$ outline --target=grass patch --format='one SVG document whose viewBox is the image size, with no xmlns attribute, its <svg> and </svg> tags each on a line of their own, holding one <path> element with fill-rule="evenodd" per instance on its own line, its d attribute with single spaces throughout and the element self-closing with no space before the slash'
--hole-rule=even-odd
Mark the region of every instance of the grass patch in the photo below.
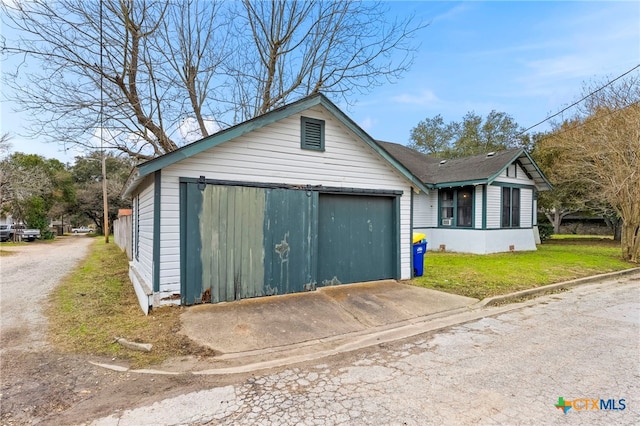
<svg viewBox="0 0 640 426">
<path fill-rule="evenodd" d="M 413 278 L 412 283 L 416 285 L 480 299 L 588 276 L 632 268 L 637 265 L 622 260 L 619 243 L 606 239 L 558 239 L 550 240 L 539 246 L 537 251 L 505 253 L 481 255 L 429 251 L 425 257 L 424 277 Z"/>
<path fill-rule="evenodd" d="M 1 248 L 6 248 L 23 246 L 29 243 L 20 241 L 17 242 L 8 241 L 4 242 L 0 242 L 0 257 L 7 256 L 11 256 L 16 254 L 17 253 L 11 250 L 4 250 Z"/>
<path fill-rule="evenodd" d="M 179 315 L 184 309 L 176 306 L 156 309 L 146 316 L 140 308 L 132 286 L 128 278 L 128 262 L 125 254 L 114 244 L 105 244 L 103 240 L 97 239 L 92 245 L 91 254 L 82 263 L 53 293 L 47 310 L 50 326 L 49 338 L 53 345 L 62 351 L 94 355 L 100 355 L 129 360 L 134 368 L 159 363 L 172 356 L 189 355 L 215 355 L 214 351 L 196 344 L 184 336 L 177 334 L 180 327 Z M 116 337 L 123 337 L 128 340 L 153 344 L 153 350 L 148 353 L 129 350 L 114 342 Z"/>
</svg>

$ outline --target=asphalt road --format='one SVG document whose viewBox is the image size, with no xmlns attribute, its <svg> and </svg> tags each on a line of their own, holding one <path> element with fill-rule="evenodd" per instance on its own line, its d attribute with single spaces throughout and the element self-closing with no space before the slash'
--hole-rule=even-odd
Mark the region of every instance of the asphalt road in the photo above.
<svg viewBox="0 0 640 426">
<path fill-rule="evenodd" d="M 348 424 L 352 425 L 571 424 L 611 425 L 638 424 L 640 417 L 640 274 L 621 277 L 619 281 L 581 286 L 573 290 L 536 299 L 517 309 L 394 343 L 383 345 L 242 379 L 235 383 L 185 394 L 95 420 L 95 425 L 170 425 L 185 424 L 274 425 L 291 424 L 314 425 Z M 572 407 L 565 412 L 557 407 L 560 397 Z"/>
</svg>

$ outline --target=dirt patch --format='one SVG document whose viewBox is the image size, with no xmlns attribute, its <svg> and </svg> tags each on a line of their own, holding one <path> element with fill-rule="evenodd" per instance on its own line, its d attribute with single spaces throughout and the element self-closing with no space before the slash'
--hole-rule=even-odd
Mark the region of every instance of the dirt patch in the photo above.
<svg viewBox="0 0 640 426">
<path fill-rule="evenodd" d="M 226 385 L 233 379 L 198 376 L 187 374 L 171 376 L 118 372 L 93 365 L 89 361 L 105 363 L 114 363 L 111 359 L 46 352 L 25 353 L 21 352 L 4 353 L 0 362 L 2 373 L 2 384 L 0 388 L 0 425 L 25 425 L 37 424 L 46 425 L 79 424 L 112 414 L 120 410 L 128 409 L 210 386 Z"/>
</svg>

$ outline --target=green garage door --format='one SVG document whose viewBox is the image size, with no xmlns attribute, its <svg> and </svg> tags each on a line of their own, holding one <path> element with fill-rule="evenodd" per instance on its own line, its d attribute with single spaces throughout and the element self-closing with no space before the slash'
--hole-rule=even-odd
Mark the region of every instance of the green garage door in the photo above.
<svg viewBox="0 0 640 426">
<path fill-rule="evenodd" d="M 320 194 L 319 199 L 318 228 L 318 286 L 393 278 L 397 277 L 398 250 L 397 245 L 398 240 L 394 217 L 394 209 L 395 197 L 382 196 L 327 194 Z"/>
<path fill-rule="evenodd" d="M 249 187 L 198 182 L 194 179 L 183 179 L 180 186 L 181 298 L 184 304 L 230 301 L 247 298 L 312 290 L 318 286 L 396 278 L 399 266 L 397 219 L 399 197 L 388 195 L 352 195 L 325 193 L 303 189 Z"/>
<path fill-rule="evenodd" d="M 181 285 L 182 303 L 186 305 L 198 303 L 230 301 L 254 297 L 305 291 L 315 288 L 312 270 L 312 214 L 317 196 L 307 191 L 272 188 L 241 187 L 183 182 L 181 186 L 181 258 L 182 266 Z"/>
</svg>

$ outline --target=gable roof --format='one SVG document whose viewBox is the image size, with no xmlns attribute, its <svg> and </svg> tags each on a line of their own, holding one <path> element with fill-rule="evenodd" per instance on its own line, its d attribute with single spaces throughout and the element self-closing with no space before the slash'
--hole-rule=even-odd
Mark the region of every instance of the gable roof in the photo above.
<svg viewBox="0 0 640 426">
<path fill-rule="evenodd" d="M 370 136 L 334 104 L 323 94 L 318 93 L 266 113 L 262 115 L 223 130 L 173 151 L 139 165 L 134 168 L 125 185 L 122 194 L 126 196 L 130 195 L 146 176 L 168 166 L 243 135 L 304 111 L 318 105 L 322 105 L 338 120 L 375 151 L 414 186 L 427 193 L 428 189 L 421 179 L 415 175 L 403 164 L 378 145 L 374 139 Z"/>
<path fill-rule="evenodd" d="M 507 150 L 498 152 L 445 160 L 428 156 L 414 149 L 394 143 L 378 141 L 378 144 L 403 164 L 431 188 L 437 188 L 483 184 L 489 184 L 502 174 L 507 167 L 516 162 L 520 164 L 527 174 L 535 183 L 537 190 L 550 190 L 552 186 L 526 151 L 520 148 Z"/>
</svg>

